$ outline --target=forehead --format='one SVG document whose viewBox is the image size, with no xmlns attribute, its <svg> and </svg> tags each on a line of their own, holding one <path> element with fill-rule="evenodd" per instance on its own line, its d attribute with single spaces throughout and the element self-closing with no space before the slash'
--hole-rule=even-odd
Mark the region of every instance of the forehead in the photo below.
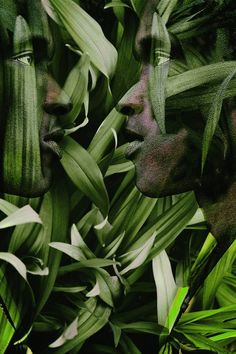
<svg viewBox="0 0 236 354">
<path fill-rule="evenodd" d="M 47 16 L 41 4 L 41 0 L 0 0 L 0 19 L 1 35 L 2 39 L 1 42 L 7 42 L 6 45 L 10 49 L 6 52 L 11 53 L 12 49 L 12 38 L 14 30 L 16 19 L 18 15 L 21 15 L 27 22 L 31 32 L 34 49 L 40 50 L 44 53 L 46 52 L 47 56 L 51 56 L 53 50 L 53 46 L 51 33 L 49 27 Z M 5 33 L 5 41 L 3 39 L 3 33 Z M 7 21 L 3 20 L 7 16 Z"/>
<path fill-rule="evenodd" d="M 151 46 L 152 39 L 152 25 L 153 15 L 156 10 L 157 5 L 158 1 L 156 0 L 149 0 L 146 5 L 140 19 L 140 22 L 135 41 L 135 48 L 137 52 L 140 57 L 145 57 L 146 55 L 145 51 L 148 51 Z"/>
</svg>

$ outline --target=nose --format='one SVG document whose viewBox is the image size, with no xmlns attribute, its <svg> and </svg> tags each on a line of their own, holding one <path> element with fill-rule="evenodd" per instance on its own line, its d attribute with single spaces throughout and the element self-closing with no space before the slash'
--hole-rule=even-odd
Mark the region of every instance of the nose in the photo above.
<svg viewBox="0 0 236 354">
<path fill-rule="evenodd" d="M 124 115 L 131 116 L 138 114 L 142 112 L 144 107 L 144 100 L 142 95 L 138 86 L 140 86 L 139 83 L 138 83 L 130 89 L 127 93 L 119 102 L 116 107 L 117 111 Z"/>
<path fill-rule="evenodd" d="M 72 108 L 72 104 L 70 99 L 68 95 L 65 93 L 54 79 L 50 77 L 48 77 L 47 88 L 47 92 L 44 103 L 44 110 L 49 114 L 60 116 L 70 112 Z"/>
<path fill-rule="evenodd" d="M 145 68 L 144 66 L 143 68 L 139 82 L 133 86 L 119 102 L 116 107 L 117 111 L 125 115 L 132 116 L 141 113 L 144 109 L 145 104 L 147 95 L 148 75 L 146 66 Z"/>
</svg>

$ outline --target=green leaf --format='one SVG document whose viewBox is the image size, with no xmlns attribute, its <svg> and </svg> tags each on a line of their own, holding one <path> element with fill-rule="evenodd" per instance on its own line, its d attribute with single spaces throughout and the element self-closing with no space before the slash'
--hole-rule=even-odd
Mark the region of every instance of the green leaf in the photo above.
<svg viewBox="0 0 236 354">
<path fill-rule="evenodd" d="M 175 7 L 178 2 L 178 0 L 171 0 L 167 2 L 166 0 L 161 0 L 158 4 L 157 9 L 159 13 L 162 18 L 162 19 L 165 24 L 167 23 L 170 16 Z"/>
<path fill-rule="evenodd" d="M 86 150 L 72 139 L 66 136 L 61 144 L 63 152 L 61 163 L 65 170 L 68 175 L 76 186 L 80 190 L 94 202 L 97 207 L 101 210 L 102 214 L 106 217 L 109 207 L 109 203 L 108 196 L 101 172 L 93 158 Z"/>
<path fill-rule="evenodd" d="M 176 320 L 180 314 L 180 313 L 182 306 L 183 303 L 187 295 L 189 288 L 190 287 L 182 287 L 177 289 L 177 292 L 170 307 L 168 315 L 166 322 L 165 328 L 168 328 L 170 332 L 171 331 L 174 325 Z"/>
<path fill-rule="evenodd" d="M 110 260 L 102 258 L 96 258 L 88 260 L 83 260 L 79 262 L 64 266 L 63 265 L 60 269 L 60 275 L 63 275 L 68 273 L 69 272 L 75 271 L 79 269 L 86 268 L 100 268 L 112 266 L 119 263 L 112 260 Z"/>
<path fill-rule="evenodd" d="M 97 332 L 108 323 L 108 321 L 111 311 L 110 307 L 97 303 L 96 298 L 92 298 L 86 302 L 87 308 L 81 310 L 78 316 L 78 320 L 77 324 L 78 334 L 72 339 L 68 340 L 61 346 L 57 350 L 56 354 L 64 354 L 69 352 L 80 344 L 84 342 L 85 340 L 93 335 Z"/>
<path fill-rule="evenodd" d="M 211 272 L 205 281 L 203 289 L 203 300 L 202 309 L 206 309 L 210 307 L 216 295 L 216 292 L 221 283 L 223 278 L 227 273 L 227 272 L 232 270 L 232 266 L 236 258 L 236 241 L 233 242 L 233 243 L 225 253 Z"/>
<path fill-rule="evenodd" d="M 1 306 L 0 309 L 0 329 L 1 341 L 0 354 L 4 354 L 5 353 L 10 342 L 15 332 L 15 329 L 9 321 L 5 313 L 2 308 Z"/>
<path fill-rule="evenodd" d="M 18 209 L 0 222 L 0 229 L 6 228 L 18 225 L 29 223 L 37 223 L 42 224 L 42 222 L 37 213 L 28 205 L 27 205 L 23 207 L 19 209 Z"/>
<path fill-rule="evenodd" d="M 0 259 L 12 265 L 15 269 L 20 275 L 23 279 L 27 281 L 27 270 L 25 264 L 17 257 L 13 254 L 6 252 L 0 252 Z"/>
<path fill-rule="evenodd" d="M 40 251 L 39 257 L 43 260 L 44 265 L 48 267 L 49 271 L 49 275 L 46 277 L 40 277 L 40 284 L 38 294 L 38 299 L 36 313 L 39 313 L 42 308 L 45 304 L 52 291 L 57 276 L 61 258 L 61 253 L 57 251 L 49 246 L 49 242 L 65 242 L 68 231 L 69 207 L 68 193 L 63 175 L 57 172 L 57 183 L 53 184 L 49 192 L 44 197 L 42 208 L 40 213 L 44 226 L 40 235 L 41 241 L 43 241 L 43 246 Z"/>
<path fill-rule="evenodd" d="M 54 292 L 73 293 L 71 294 L 81 292 L 85 290 L 86 288 L 86 286 L 82 286 L 68 287 L 58 286 L 54 286 L 53 291 Z"/>
<path fill-rule="evenodd" d="M 113 301 L 110 289 L 107 282 L 108 281 L 110 276 L 108 273 L 96 270 L 95 269 L 94 274 L 96 278 L 96 283 L 93 288 L 86 296 L 91 297 L 98 296 L 107 304 L 112 307 L 114 306 Z"/>
<path fill-rule="evenodd" d="M 123 240 L 125 235 L 125 231 L 122 233 L 103 249 L 105 256 L 105 258 L 111 258 L 109 257 L 114 256 L 116 251 L 117 251 Z"/>
<path fill-rule="evenodd" d="M 219 343 L 215 344 L 212 340 L 209 339 L 205 336 L 198 334 L 191 335 L 189 334 L 184 333 L 184 335 L 190 342 L 190 343 L 194 344 L 195 347 L 199 349 L 202 349 L 211 350 L 219 354 L 226 354 L 225 348 L 221 347 Z"/>
<path fill-rule="evenodd" d="M 124 3 L 120 0 L 112 0 L 111 2 L 107 3 L 104 7 L 104 9 L 106 9 L 114 7 L 126 7 L 130 8 L 130 6 Z"/>
<path fill-rule="evenodd" d="M 171 323 L 168 323 L 169 316 L 168 318 L 169 311 L 177 292 L 177 286 L 176 286 L 172 272 L 171 265 L 168 257 L 165 251 L 162 251 L 158 256 L 154 257 L 152 263 L 154 279 L 155 280 L 157 296 L 157 306 L 158 324 L 162 325 L 171 330 Z"/>
<path fill-rule="evenodd" d="M 236 69 L 234 69 L 225 79 L 222 84 L 221 84 L 211 105 L 210 108 L 206 125 L 203 136 L 202 147 L 202 151 L 201 170 L 203 171 L 204 167 L 207 157 L 210 145 L 220 118 L 221 112 L 224 96 L 225 91 L 234 75 L 236 74 Z"/>
<path fill-rule="evenodd" d="M 74 321 L 64 330 L 62 334 L 56 341 L 51 344 L 50 343 L 50 348 L 56 348 L 61 346 L 68 341 L 72 339 L 76 336 L 77 336 L 78 332 L 77 325 L 78 327 L 78 318 L 76 317 Z"/>
<path fill-rule="evenodd" d="M 4 214 L 9 215 L 13 213 L 18 210 L 18 207 L 11 203 L 5 200 L 0 198 L 0 209 Z"/>
<path fill-rule="evenodd" d="M 223 62 L 206 65 L 198 68 L 186 71 L 184 73 L 170 77 L 167 82 L 167 97 L 169 97 L 204 84 L 211 83 L 215 81 L 219 81 L 224 80 L 226 76 L 230 75 L 235 68 L 236 62 L 234 61 L 226 61 L 228 62 Z"/>
<path fill-rule="evenodd" d="M 70 0 L 65 1 L 63 0 L 50 0 L 51 3 L 62 23 L 77 45 L 82 49 L 84 53 L 88 53 L 91 61 L 104 75 L 108 77 L 114 73 L 117 59 L 117 54 L 116 50 L 110 42 L 105 37 L 99 24 L 78 5 L 74 1 Z"/>
<path fill-rule="evenodd" d="M 89 146 L 88 150 L 97 162 L 99 162 L 104 155 L 106 151 L 114 140 L 114 137 L 112 129 L 115 129 L 116 132 L 118 132 L 123 124 L 124 124 L 126 117 L 118 112 L 115 107 L 103 121 L 93 138 Z"/>
<path fill-rule="evenodd" d="M 235 318 L 236 304 L 235 304 L 228 306 L 219 308 L 219 309 L 208 310 L 204 310 L 195 312 L 188 313 L 184 313 L 179 322 L 178 326 L 181 325 L 187 326 L 191 323 L 196 322 L 203 319 L 209 319 L 222 321 L 223 320 L 228 320 L 233 319 Z"/>
<path fill-rule="evenodd" d="M 71 241 L 72 245 L 77 247 L 81 250 L 84 255 L 85 258 L 95 258 L 95 257 L 94 253 L 90 250 L 84 241 L 77 228 L 76 225 L 72 225 L 71 232 Z"/>
<path fill-rule="evenodd" d="M 171 47 L 168 32 L 163 21 L 161 17 L 154 13 L 153 17 L 152 28 L 152 39 L 153 37 L 152 49 L 154 58 L 153 59 L 153 64 L 150 68 L 149 79 L 149 94 L 155 118 L 162 133 L 165 134 L 165 106 L 166 86 L 169 69 L 169 60 Z"/>
<path fill-rule="evenodd" d="M 86 295 L 88 297 L 94 297 L 100 295 L 100 288 L 98 280 L 97 280 L 94 286 Z"/>
<path fill-rule="evenodd" d="M 125 262 L 131 261 L 124 269 L 120 271 L 120 274 L 123 275 L 129 271 L 133 269 L 137 268 L 144 263 L 147 258 L 154 243 L 157 233 L 158 232 L 153 232 L 155 233 L 151 236 L 149 240 L 147 240 L 145 244 L 139 248 L 130 252 L 126 254 L 122 255 L 121 260 L 122 258 L 122 263 L 127 263 Z"/>
<path fill-rule="evenodd" d="M 72 110 L 61 118 L 60 120 L 64 126 L 70 126 L 78 116 L 81 110 L 82 106 L 85 102 L 88 91 L 88 82 L 89 68 L 90 60 L 88 54 L 83 54 L 77 64 L 73 68 L 67 77 L 66 81 L 64 85 L 63 89 L 70 98 L 73 105 Z"/>
<path fill-rule="evenodd" d="M 116 325 L 111 322 L 108 323 L 110 324 L 113 334 L 115 347 L 117 347 L 119 343 L 122 332 L 120 327 Z"/>
<path fill-rule="evenodd" d="M 234 339 L 236 338 L 236 330 L 228 332 L 213 336 L 210 337 L 211 340 L 215 342 L 223 341 L 223 340 L 231 338 Z"/>
<path fill-rule="evenodd" d="M 123 334 L 120 341 L 120 345 L 123 351 L 123 353 L 136 354 L 142 354 L 141 352 L 134 343 L 128 336 Z"/>
<path fill-rule="evenodd" d="M 79 247 L 65 243 L 59 242 L 51 242 L 50 244 L 49 242 L 49 246 L 66 254 L 72 258 L 78 261 L 82 261 L 80 260 L 86 259 L 83 252 Z"/>
</svg>

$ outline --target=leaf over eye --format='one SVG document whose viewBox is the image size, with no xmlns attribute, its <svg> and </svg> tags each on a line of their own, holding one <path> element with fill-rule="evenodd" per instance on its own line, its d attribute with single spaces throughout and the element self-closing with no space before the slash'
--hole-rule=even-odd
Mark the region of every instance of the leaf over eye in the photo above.
<svg viewBox="0 0 236 354">
<path fill-rule="evenodd" d="M 152 106 L 155 118 L 156 119 L 162 133 L 165 133 L 165 109 L 166 87 L 169 69 L 169 59 L 171 47 L 168 32 L 163 21 L 161 17 L 154 13 L 153 17 L 152 28 L 152 56 L 151 60 L 154 64 L 150 66 L 149 79 L 149 93 Z"/>
</svg>

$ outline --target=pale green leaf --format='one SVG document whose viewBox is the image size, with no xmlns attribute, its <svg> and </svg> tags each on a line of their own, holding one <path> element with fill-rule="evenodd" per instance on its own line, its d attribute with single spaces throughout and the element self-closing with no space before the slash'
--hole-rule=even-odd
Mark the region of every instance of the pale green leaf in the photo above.
<svg viewBox="0 0 236 354">
<path fill-rule="evenodd" d="M 100 288 L 98 280 L 97 280 L 94 286 L 86 295 L 88 297 L 94 297 L 99 295 L 100 293 Z"/>
<path fill-rule="evenodd" d="M 42 222 L 40 219 L 38 214 L 28 205 L 27 205 L 23 207 L 19 209 L 18 209 L 0 222 L 0 229 L 6 228 L 18 225 L 29 223 L 37 223 L 42 224 Z"/>
<path fill-rule="evenodd" d="M 85 259 L 84 253 L 83 252 L 79 247 L 72 245 L 60 242 L 53 242 L 49 243 L 49 246 L 66 254 L 72 258 L 78 261 Z"/>
<path fill-rule="evenodd" d="M 168 323 L 168 316 L 170 308 L 173 302 L 177 292 L 177 287 L 173 275 L 170 262 L 168 257 L 165 251 L 162 251 L 158 256 L 154 257 L 152 263 L 154 279 L 155 280 L 157 296 L 157 306 L 158 324 L 165 326 L 169 329 L 171 329 L 171 323 Z"/>
<path fill-rule="evenodd" d="M 0 198 L 0 209 L 4 214 L 9 215 L 13 213 L 18 210 L 18 207 L 11 203 L 5 200 Z"/>
<path fill-rule="evenodd" d="M 13 254 L 6 252 L 0 252 L 0 259 L 12 265 L 15 269 L 24 279 L 25 280 L 27 280 L 27 270 L 25 264 L 17 257 Z"/>
<path fill-rule="evenodd" d="M 94 254 L 89 248 L 84 241 L 77 228 L 76 225 L 73 224 L 71 230 L 71 241 L 72 245 L 78 247 L 83 253 L 85 258 L 95 258 L 95 256 Z"/>
<path fill-rule="evenodd" d="M 150 238 L 143 246 L 138 249 L 132 251 L 122 256 L 122 262 L 126 262 L 129 260 L 131 260 L 130 264 L 123 269 L 120 273 L 122 275 L 123 275 L 129 271 L 138 267 L 144 263 L 147 258 L 154 243 L 157 233 L 158 232 L 154 232 L 154 233 Z"/>
<path fill-rule="evenodd" d="M 78 328 L 77 330 L 78 322 L 78 318 L 76 317 L 74 321 L 67 327 L 59 338 L 48 346 L 51 348 L 56 348 L 61 346 L 69 340 L 73 339 L 78 333 Z"/>
</svg>

